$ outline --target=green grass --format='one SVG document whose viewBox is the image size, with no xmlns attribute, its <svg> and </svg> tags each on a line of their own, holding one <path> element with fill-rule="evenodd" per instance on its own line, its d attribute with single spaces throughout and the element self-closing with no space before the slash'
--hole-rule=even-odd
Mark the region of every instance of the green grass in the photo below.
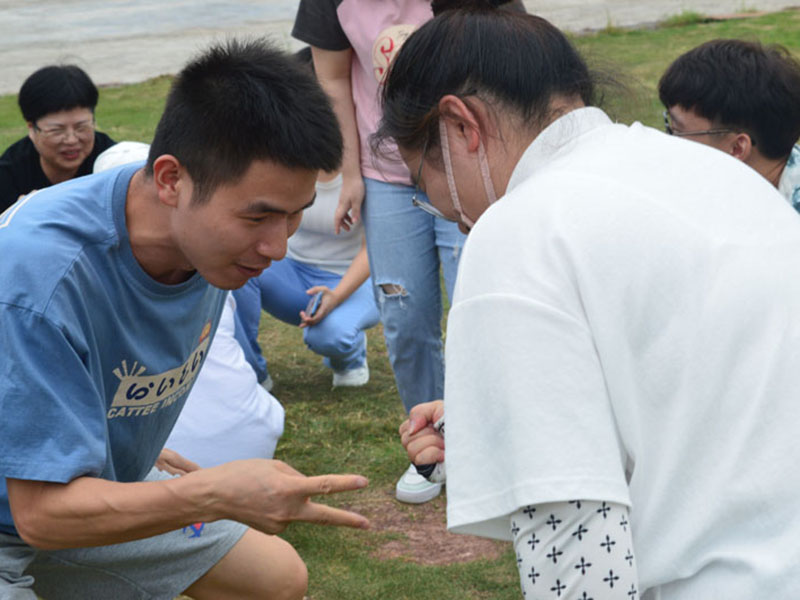
<svg viewBox="0 0 800 600">
<path fill-rule="evenodd" d="M 404 415 L 388 362 L 380 327 L 369 331 L 369 360 L 372 379 L 366 387 L 354 390 L 331 390 L 330 374 L 319 359 L 304 347 L 300 330 L 264 317 L 260 336 L 276 386 L 274 392 L 286 408 L 286 430 L 276 455 L 306 474 L 358 472 L 371 478 L 369 491 L 328 499 L 333 504 L 357 504 L 365 501 L 390 503 L 395 481 L 408 463 L 397 439 L 397 428 Z M 442 599 L 519 598 L 512 551 L 508 550 L 498 559 L 451 566 L 422 566 L 405 559 L 380 560 L 374 554 L 384 543 L 403 535 L 384 531 L 360 532 L 293 524 L 284 534 L 307 562 L 310 574 L 310 596 L 313 600 L 435 598 Z M 622 123 L 637 120 L 660 128 L 662 108 L 655 93 L 659 76 L 677 55 L 705 41 L 720 37 L 752 39 L 781 44 L 800 55 L 800 11 L 789 11 L 777 14 L 722 22 L 704 22 L 695 15 L 680 15 L 670 26 L 639 30 L 617 29 L 610 24 L 606 31 L 571 38 L 596 69 L 613 74 L 629 87 L 626 93 L 610 86 L 606 108 Z M 100 129 L 117 139 L 150 140 L 170 81 L 167 76 L 139 84 L 103 88 L 97 116 Z M 0 97 L 0 147 L 4 147 L 26 133 L 13 96 Z M 412 517 L 418 509 L 407 510 Z"/>
<path fill-rule="evenodd" d="M 698 12 L 685 10 L 677 15 L 675 15 L 664 20 L 660 25 L 662 27 L 685 27 L 691 25 L 708 22 L 708 17 Z"/>
</svg>

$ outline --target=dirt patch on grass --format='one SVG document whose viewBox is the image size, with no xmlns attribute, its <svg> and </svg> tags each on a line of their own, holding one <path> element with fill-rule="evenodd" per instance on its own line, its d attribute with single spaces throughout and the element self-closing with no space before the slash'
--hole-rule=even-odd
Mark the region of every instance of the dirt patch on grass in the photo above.
<svg viewBox="0 0 800 600">
<path fill-rule="evenodd" d="M 398 502 L 390 492 L 379 492 L 367 498 L 360 498 L 358 503 L 347 507 L 370 519 L 373 532 L 396 534 L 393 539 L 382 543 L 373 554 L 378 559 L 401 559 L 424 565 L 441 565 L 470 562 L 483 559 L 492 560 L 498 558 L 506 548 L 504 543 L 476 537 L 448 533 L 446 529 L 446 501 L 443 495 L 429 502 L 419 505 L 411 505 Z"/>
</svg>

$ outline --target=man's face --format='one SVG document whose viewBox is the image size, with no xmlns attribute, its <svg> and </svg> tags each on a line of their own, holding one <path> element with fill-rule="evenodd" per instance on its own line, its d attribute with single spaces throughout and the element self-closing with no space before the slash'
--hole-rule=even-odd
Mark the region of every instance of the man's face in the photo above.
<svg viewBox="0 0 800 600">
<path fill-rule="evenodd" d="M 93 150 L 95 136 L 94 115 L 89 108 L 75 108 L 45 115 L 34 123 L 29 123 L 29 136 L 41 158 L 43 168 L 46 173 L 71 177 Z"/>
<path fill-rule="evenodd" d="M 668 118 L 674 134 L 713 147 L 730 154 L 733 139 L 737 133 L 726 129 L 721 125 L 699 115 L 692 109 L 687 109 L 679 105 L 675 105 L 668 108 Z M 718 130 L 721 133 L 710 133 Z"/>
<path fill-rule="evenodd" d="M 191 194 L 184 194 L 175 207 L 171 224 L 173 238 L 186 263 L 187 270 L 196 269 L 210 284 L 223 289 L 235 289 L 244 285 L 249 278 L 259 275 L 274 260 L 280 260 L 285 256 L 288 238 L 298 229 L 303 209 L 313 203 L 317 171 L 302 169 L 292 169 L 267 161 L 254 161 L 238 183 L 219 186 L 203 204 L 192 204 Z"/>
</svg>

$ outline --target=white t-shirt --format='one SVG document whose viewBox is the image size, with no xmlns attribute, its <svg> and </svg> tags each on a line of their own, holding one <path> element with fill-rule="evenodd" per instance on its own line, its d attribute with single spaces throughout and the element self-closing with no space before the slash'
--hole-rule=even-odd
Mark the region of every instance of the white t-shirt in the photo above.
<svg viewBox="0 0 800 600">
<path fill-rule="evenodd" d="M 246 360 L 242 349 L 234 335 L 235 322 L 234 318 L 235 304 L 232 294 L 228 294 L 216 334 L 209 348 L 208 355 L 172 432 L 164 445 L 204 467 L 210 467 L 234 460 L 252 458 L 272 458 L 284 426 L 284 409 L 278 401 L 258 383 L 256 373 Z"/>
<path fill-rule="evenodd" d="M 508 515 L 524 505 L 578 499 L 629 504 L 641 589 L 648 600 L 800 598 L 800 298 L 800 220 L 785 200 L 759 173 L 719 151 L 642 126 L 613 125 L 600 109 L 585 108 L 566 115 L 547 128 L 528 148 L 513 173 L 506 196 L 483 214 L 464 246 L 448 328 L 445 392 L 449 527 L 454 531 L 509 539 Z"/>
<path fill-rule="evenodd" d="M 343 275 L 361 249 L 363 234 L 363 226 L 360 221 L 351 227 L 349 231 L 342 229 L 339 234 L 335 234 L 334 217 L 342 185 L 342 177 L 340 173 L 332 181 L 316 183 L 316 197 L 313 205 L 304 211 L 299 229 L 288 239 L 287 256 L 295 260 Z"/>
</svg>

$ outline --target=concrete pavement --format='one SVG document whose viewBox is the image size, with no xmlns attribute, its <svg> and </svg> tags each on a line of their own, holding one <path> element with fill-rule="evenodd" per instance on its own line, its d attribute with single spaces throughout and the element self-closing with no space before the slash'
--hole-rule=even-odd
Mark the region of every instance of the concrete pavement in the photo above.
<svg viewBox="0 0 800 600">
<path fill-rule="evenodd" d="M 203 0 L 0 0 L 0 94 L 16 92 L 26 76 L 40 66 L 57 62 L 73 62 L 82 66 L 98 84 L 131 83 L 159 75 L 177 72 L 188 59 L 213 40 L 233 36 L 269 36 L 288 49 L 296 49 L 301 45 L 290 37 L 291 24 L 297 4 L 297 0 L 240 0 L 223 2 Z M 796 0 L 525 0 L 528 11 L 540 14 L 561 28 L 572 31 L 603 28 L 608 25 L 629 26 L 655 22 L 688 10 L 710 15 L 735 13 L 747 9 L 775 11 L 800 3 Z"/>
</svg>

